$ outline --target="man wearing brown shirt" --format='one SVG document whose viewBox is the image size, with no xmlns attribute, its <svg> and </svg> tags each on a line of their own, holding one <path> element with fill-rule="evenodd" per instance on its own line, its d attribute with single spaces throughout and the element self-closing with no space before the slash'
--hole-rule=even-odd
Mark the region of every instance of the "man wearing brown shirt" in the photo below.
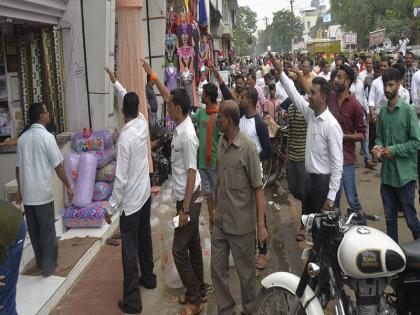
<svg viewBox="0 0 420 315">
<path fill-rule="evenodd" d="M 355 74 L 353 70 L 350 66 L 344 64 L 339 66 L 334 81 L 335 90 L 331 95 L 329 109 L 341 126 L 343 133 L 343 159 L 344 157 L 343 173 L 341 181 L 341 187 L 336 196 L 336 207 L 340 208 L 340 199 L 343 186 L 349 206 L 353 210 L 361 210 L 361 206 L 357 192 L 355 176 L 355 172 L 356 152 L 355 153 L 356 142 L 363 142 L 366 129 L 366 125 L 364 119 L 363 109 L 359 102 L 349 90 L 351 84 L 354 80 Z"/>
<path fill-rule="evenodd" d="M 261 243 L 267 239 L 267 233 L 264 223 L 264 198 L 258 153 L 255 144 L 239 130 L 239 122 L 240 118 L 239 107 L 235 101 L 224 101 L 220 107 L 217 124 L 219 129 L 224 135 L 220 138 L 217 151 L 218 169 L 216 196 L 217 210 L 212 235 L 212 244 L 211 263 L 212 279 L 217 301 L 219 315 L 228 315 L 235 314 L 235 303 L 229 289 L 229 268 L 228 259 L 230 250 L 235 262 L 241 285 L 242 307 L 242 314 L 252 314 L 254 309 L 256 297 L 256 281 L 254 231 L 257 222 L 258 241 Z"/>
</svg>

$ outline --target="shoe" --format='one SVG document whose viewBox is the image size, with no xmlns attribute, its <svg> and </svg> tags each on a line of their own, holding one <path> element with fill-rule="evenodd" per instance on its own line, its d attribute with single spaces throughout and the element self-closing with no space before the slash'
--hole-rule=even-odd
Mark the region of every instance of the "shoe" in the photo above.
<svg viewBox="0 0 420 315">
<path fill-rule="evenodd" d="M 365 167 L 372 170 L 375 170 L 377 164 L 375 163 L 371 160 L 367 160 L 365 163 Z"/>
<path fill-rule="evenodd" d="M 127 305 L 125 303 L 123 300 L 119 300 L 118 302 L 118 306 L 121 310 L 123 313 L 132 314 L 139 314 L 142 312 L 142 308 L 141 306 L 139 311 L 138 311 Z"/>
<path fill-rule="evenodd" d="M 42 271 L 42 276 L 45 278 L 47 278 L 55 274 L 55 273 L 59 271 L 59 267 L 57 266 L 51 271 L 46 272 Z"/>
<path fill-rule="evenodd" d="M 153 281 L 147 282 L 145 281 L 143 277 L 140 277 L 139 280 L 139 284 L 144 287 L 148 289 L 155 289 L 157 285 L 156 280 L 156 276 L 155 279 Z"/>
</svg>

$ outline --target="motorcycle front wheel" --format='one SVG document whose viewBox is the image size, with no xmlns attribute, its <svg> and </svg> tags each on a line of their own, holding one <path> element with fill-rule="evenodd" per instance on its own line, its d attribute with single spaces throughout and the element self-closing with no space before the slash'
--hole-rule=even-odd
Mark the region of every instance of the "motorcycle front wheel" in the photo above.
<svg viewBox="0 0 420 315">
<path fill-rule="evenodd" d="M 292 304 L 295 298 L 295 294 L 291 292 L 284 288 L 278 287 L 272 287 L 267 289 L 262 287 L 257 297 L 256 308 L 256 315 L 290 315 Z M 300 303 L 298 310 L 294 315 L 307 315 L 302 305 Z"/>
</svg>

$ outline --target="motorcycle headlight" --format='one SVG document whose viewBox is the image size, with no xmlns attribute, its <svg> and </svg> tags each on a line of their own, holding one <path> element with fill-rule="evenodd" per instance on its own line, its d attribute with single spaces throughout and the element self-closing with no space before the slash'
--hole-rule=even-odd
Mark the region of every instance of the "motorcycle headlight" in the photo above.
<svg viewBox="0 0 420 315">
<path fill-rule="evenodd" d="M 313 214 L 315 213 L 304 216 L 307 218 L 304 218 L 302 216 L 302 221 L 305 219 L 305 222 L 302 222 L 304 225 L 304 233 L 305 239 L 308 245 L 313 246 L 313 240 L 312 229 L 316 214 Z"/>
</svg>

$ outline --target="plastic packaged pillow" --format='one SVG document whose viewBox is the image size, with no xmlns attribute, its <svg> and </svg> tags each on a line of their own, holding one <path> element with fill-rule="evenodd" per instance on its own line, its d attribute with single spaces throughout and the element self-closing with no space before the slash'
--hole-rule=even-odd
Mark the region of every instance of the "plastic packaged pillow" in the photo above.
<svg viewBox="0 0 420 315">
<path fill-rule="evenodd" d="M 99 181 L 111 183 L 115 180 L 116 161 L 112 161 L 112 162 L 101 168 L 97 169 L 96 174 L 96 179 L 97 183 Z"/>
<path fill-rule="evenodd" d="M 62 221 L 65 226 L 69 228 L 87 228 L 102 227 L 105 221 L 105 214 L 108 202 L 104 201 L 92 203 L 84 207 L 69 207 L 61 209 Z"/>
<path fill-rule="evenodd" d="M 64 158 L 64 167 L 67 179 L 72 189 L 74 190 L 77 181 L 78 167 L 80 156 L 79 154 L 73 151 L 69 151 L 65 153 Z M 71 206 L 71 202 L 68 201 L 66 188 L 64 188 L 64 205 L 67 206 Z"/>
<path fill-rule="evenodd" d="M 94 187 L 93 200 L 94 201 L 102 201 L 107 199 L 111 196 L 113 187 L 109 183 L 105 182 L 96 182 Z"/>
<path fill-rule="evenodd" d="M 112 129 L 107 129 L 95 131 L 91 130 L 87 131 L 85 127 L 81 132 L 74 133 L 72 137 L 72 147 L 76 152 L 97 151 L 107 149 L 113 147 L 113 142 L 118 137 Z"/>
<path fill-rule="evenodd" d="M 82 152 L 79 163 L 78 172 L 77 182 L 74 191 L 73 205 L 76 207 L 84 207 L 92 202 L 93 195 L 95 182 L 97 163 L 96 156 L 94 152 Z"/>
<path fill-rule="evenodd" d="M 95 152 L 96 154 L 97 164 L 97 168 L 101 168 L 108 164 L 112 161 L 115 160 L 115 149 L 113 148 L 109 148 L 109 149 L 97 151 Z"/>
</svg>

